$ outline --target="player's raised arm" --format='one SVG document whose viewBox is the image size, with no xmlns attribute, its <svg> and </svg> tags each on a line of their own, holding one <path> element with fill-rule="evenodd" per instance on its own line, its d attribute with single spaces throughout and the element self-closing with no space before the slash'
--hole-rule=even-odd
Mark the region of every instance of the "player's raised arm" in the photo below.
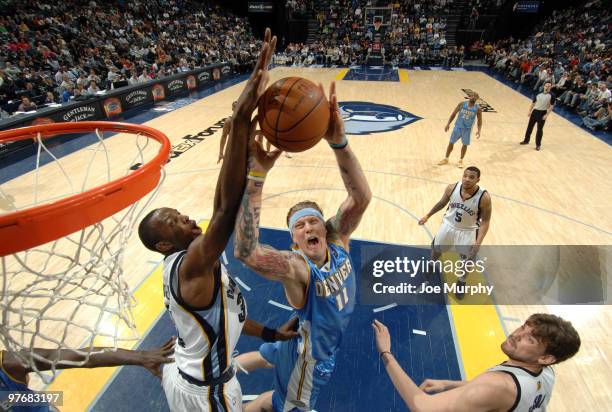
<svg viewBox="0 0 612 412">
<path fill-rule="evenodd" d="M 303 259 L 295 253 L 288 251 L 278 251 L 270 246 L 259 243 L 259 222 L 262 199 L 262 193 L 266 175 L 280 155 L 281 151 L 266 152 L 260 140 L 253 142 L 252 148 L 251 165 L 244 194 L 236 222 L 234 246 L 234 255 L 254 271 L 268 279 L 286 282 L 295 281 L 304 285 L 308 280 L 308 267 Z"/>
<path fill-rule="evenodd" d="M 175 337 L 172 337 L 159 348 L 151 350 L 131 350 L 96 347 L 92 349 L 86 348 L 79 349 L 80 352 L 100 352 L 90 354 L 88 358 L 84 355 L 74 350 L 66 349 L 32 349 L 39 360 L 34 361 L 38 371 L 46 371 L 51 369 L 52 362 L 71 362 L 75 364 L 70 365 L 59 363 L 55 364 L 57 369 L 109 367 L 127 365 L 135 365 L 144 367 L 156 376 L 161 376 L 160 365 L 171 362 L 175 359 L 168 357 L 174 353 Z M 8 351 L 3 351 L 2 362 L 2 368 L 17 380 L 25 382 L 26 375 L 34 370 L 29 366 L 23 366 L 15 353 Z M 26 352 L 21 354 L 29 356 Z M 47 361 L 39 358 L 47 359 Z"/>
<path fill-rule="evenodd" d="M 324 138 L 327 140 L 334 152 L 348 196 L 340 206 L 335 217 L 331 218 L 331 223 L 338 235 L 344 248 L 348 250 L 349 238 L 358 225 L 371 200 L 372 195 L 369 185 L 358 160 L 349 145 L 345 133 L 344 126 L 338 107 L 335 82 L 331 82 L 330 91 L 330 125 Z"/>
<path fill-rule="evenodd" d="M 442 197 L 425 216 L 420 219 L 418 223 L 421 225 L 425 224 L 431 216 L 432 216 L 436 213 L 441 210 L 449 203 L 451 195 L 454 189 L 455 185 L 450 184 L 452 185 L 448 185 Z"/>
<path fill-rule="evenodd" d="M 225 247 L 233 231 L 236 216 L 245 184 L 249 131 L 251 124 L 251 117 L 259 99 L 266 87 L 268 78 L 268 68 L 276 43 L 276 37 L 271 38 L 270 30 L 266 29 L 264 40 L 257 63 L 238 100 L 232 119 L 232 123 L 226 151 L 226 161 L 223 162 L 217 183 L 214 201 L 213 212 L 207 231 L 190 245 L 189 250 L 181 269 L 182 273 L 187 277 L 198 276 L 202 273 L 212 273 L 212 269 Z"/>
<path fill-rule="evenodd" d="M 454 389 L 432 395 L 427 394 L 405 373 L 391 352 L 390 335 L 385 325 L 376 320 L 372 324 L 375 334 L 376 346 L 384 364 L 387 372 L 394 386 L 410 410 L 414 412 L 437 412 L 441 411 L 454 412 L 485 412 L 493 410 L 507 410 L 511 408 L 516 398 L 516 388 L 510 376 L 502 373 L 489 373 L 474 381 L 469 383 L 454 385 Z"/>
</svg>

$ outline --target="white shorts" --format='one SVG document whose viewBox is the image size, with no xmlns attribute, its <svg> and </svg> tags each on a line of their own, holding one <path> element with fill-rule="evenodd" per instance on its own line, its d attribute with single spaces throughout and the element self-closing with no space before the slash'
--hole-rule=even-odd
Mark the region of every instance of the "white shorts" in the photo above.
<svg viewBox="0 0 612 412">
<path fill-rule="evenodd" d="M 476 242 L 476 236 L 477 229 L 458 229 L 444 222 L 443 222 L 434 238 L 432 245 L 435 251 L 442 253 L 450 250 L 454 250 L 460 254 L 468 256 L 471 248 Z"/>
<path fill-rule="evenodd" d="M 218 386 L 198 386 L 190 383 L 180 376 L 176 363 L 165 364 L 163 370 L 162 385 L 168 402 L 169 408 L 172 412 L 197 411 L 203 411 L 207 412 L 213 410 L 232 412 L 242 412 L 242 394 L 240 384 L 235 376 L 226 383 Z M 216 409 L 211 407 L 212 404 L 216 405 Z"/>
</svg>

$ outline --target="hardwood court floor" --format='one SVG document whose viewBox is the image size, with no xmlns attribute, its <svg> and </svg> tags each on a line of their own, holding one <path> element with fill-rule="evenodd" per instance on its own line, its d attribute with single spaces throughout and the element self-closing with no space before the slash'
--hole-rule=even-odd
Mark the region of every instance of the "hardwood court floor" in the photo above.
<svg viewBox="0 0 612 412">
<path fill-rule="evenodd" d="M 416 223 L 440 198 L 446 185 L 456 182 L 463 174 L 455 165 L 459 155 L 459 144 L 451 155 L 451 165 L 435 165 L 443 156 L 450 133 L 443 130 L 453 108 L 465 98 L 464 89 L 475 90 L 496 111 L 483 114 L 482 138 L 476 140 L 473 133 L 465 164 L 478 166 L 482 172 L 480 184 L 491 192 L 493 205 L 492 223 L 484 243 L 490 245 L 610 245 L 612 240 L 612 218 L 608 212 L 612 191 L 612 152 L 608 145 L 554 113 L 547 120 L 541 153 L 532 146 L 519 146 L 527 123 L 529 99 L 481 72 L 409 71 L 406 82 L 336 81 L 339 101 L 362 101 L 394 106 L 423 118 L 401 129 L 371 135 L 349 136 L 351 146 L 358 157 L 369 181 L 374 198 L 354 237 L 407 245 L 428 245 L 439 226 L 443 213 L 439 212 L 423 227 Z M 610 306 L 506 306 L 498 307 L 503 326 L 510 332 L 531 313 L 545 311 L 559 314 L 574 323 L 582 337 L 582 349 L 575 358 L 556 367 L 557 382 L 550 409 L 554 411 L 603 411 L 608 409 L 612 395 L 611 357 L 612 345 L 606 337 L 611 332 L 612 310 Z M 266 182 L 260 225 L 284 229 L 287 209 L 294 203 L 307 198 L 318 202 L 327 216 L 333 213 L 346 195 L 332 152 L 323 141 L 314 148 L 289 158 L 281 157 Z M 172 160 L 166 167 L 167 177 L 154 206 L 172 206 L 196 219 L 210 218 L 218 167 L 216 163 L 220 130 Z M 243 87 L 239 84 L 145 123 L 166 132 L 174 146 L 184 142 L 183 137 L 199 133 L 230 114 L 232 104 Z M 132 285 L 138 284 L 152 269 L 151 261 L 159 262 L 159 256 L 145 250 L 134 235 L 123 263 Z M 271 81 L 290 76 L 301 76 L 328 86 L 341 69 L 277 68 L 271 71 Z M 604 292 L 609 292 L 610 253 L 604 250 L 599 259 L 602 268 Z"/>
</svg>

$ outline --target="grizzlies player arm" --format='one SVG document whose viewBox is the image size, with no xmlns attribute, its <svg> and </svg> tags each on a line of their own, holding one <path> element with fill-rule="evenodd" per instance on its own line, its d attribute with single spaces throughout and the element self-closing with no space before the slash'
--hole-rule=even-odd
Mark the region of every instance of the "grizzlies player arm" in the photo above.
<svg viewBox="0 0 612 412">
<path fill-rule="evenodd" d="M 285 341 L 300 335 L 296 332 L 298 324 L 298 317 L 294 317 L 278 328 L 274 329 L 247 318 L 242 330 L 242 333 L 249 336 L 259 337 L 265 341 L 269 342 L 274 341 Z"/>
<path fill-rule="evenodd" d="M 477 138 L 480 138 L 480 134 L 482 125 L 482 111 L 480 107 L 479 107 L 476 114 L 477 118 Z"/>
<path fill-rule="evenodd" d="M 340 206 L 335 217 L 330 220 L 331 225 L 338 236 L 342 247 L 348 251 L 350 235 L 358 226 L 361 219 L 371 200 L 372 194 L 365 175 L 357 158 L 348 144 L 344 128 L 344 124 L 340 115 L 335 88 L 335 82 L 331 82 L 330 91 L 330 124 L 325 138 L 332 146 L 345 188 L 348 196 Z"/>
<path fill-rule="evenodd" d="M 419 220 L 419 224 L 422 225 L 427 222 L 429 218 L 439 211 L 443 209 L 449 202 L 453 191 L 456 185 L 448 185 L 444 192 L 442 197 L 425 216 Z"/>
<path fill-rule="evenodd" d="M 481 202 L 479 206 L 480 218 L 480 222 L 476 241 L 476 245 L 480 246 L 482 243 L 488 231 L 490 223 L 492 211 L 492 205 L 491 198 L 488 192 L 485 191 L 482 197 Z"/>
<path fill-rule="evenodd" d="M 33 349 L 35 356 L 49 360 L 36 360 L 35 365 L 38 371 L 44 371 L 51 370 L 51 362 L 75 362 L 75 365 L 57 364 L 55 369 L 86 368 L 109 367 L 115 366 L 130 365 L 143 366 L 156 376 L 160 376 L 160 365 L 175 361 L 169 357 L 174 351 L 174 343 L 176 338 L 172 337 L 160 348 L 147 351 L 135 351 L 131 350 L 96 347 L 92 348 L 91 351 L 100 353 L 91 353 L 88 358 L 83 353 L 89 353 L 91 348 L 78 349 L 81 353 L 68 349 Z M 10 376 L 25 383 L 27 374 L 35 370 L 29 366 L 21 363 L 17 354 L 11 351 L 4 351 L 2 358 L 2 367 Z M 30 351 L 22 350 L 20 355 L 24 357 L 30 357 Z"/>
<path fill-rule="evenodd" d="M 227 159 L 223 162 L 216 187 L 213 210 L 213 214 L 206 232 L 191 243 L 184 261 L 180 268 L 179 273 L 181 280 L 206 279 L 212 283 L 214 269 L 218 264 L 218 259 L 225 248 L 233 230 L 241 196 L 244 189 L 246 176 L 248 139 L 250 129 L 254 130 L 256 120 L 251 121 L 251 116 L 257 105 L 258 100 L 265 89 L 268 77 L 267 69 L 276 43 L 276 37 L 271 39 L 271 32 L 267 29 L 258 60 L 253 71 L 238 100 L 232 123 L 226 151 Z M 192 291 L 193 298 L 197 298 L 199 304 L 206 305 L 211 301 L 213 288 L 202 285 L 189 284 L 183 289 Z M 191 305 L 197 302 L 190 302 L 189 296 L 183 296 Z"/>
</svg>

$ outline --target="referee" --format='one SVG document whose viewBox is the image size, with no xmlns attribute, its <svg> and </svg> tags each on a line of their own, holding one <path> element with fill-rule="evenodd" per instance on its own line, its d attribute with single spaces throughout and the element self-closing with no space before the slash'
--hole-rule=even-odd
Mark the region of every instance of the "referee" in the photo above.
<svg viewBox="0 0 612 412">
<path fill-rule="evenodd" d="M 548 81 L 544 83 L 543 92 L 536 95 L 530 107 L 528 115 L 529 116 L 529 120 L 524 140 L 519 144 L 524 145 L 530 144 L 529 143 L 532 131 L 535 124 L 537 123 L 536 140 L 536 150 L 540 151 L 543 134 L 543 128 L 547 117 L 554 107 L 555 97 L 549 92 L 552 86 L 552 82 Z"/>
</svg>

